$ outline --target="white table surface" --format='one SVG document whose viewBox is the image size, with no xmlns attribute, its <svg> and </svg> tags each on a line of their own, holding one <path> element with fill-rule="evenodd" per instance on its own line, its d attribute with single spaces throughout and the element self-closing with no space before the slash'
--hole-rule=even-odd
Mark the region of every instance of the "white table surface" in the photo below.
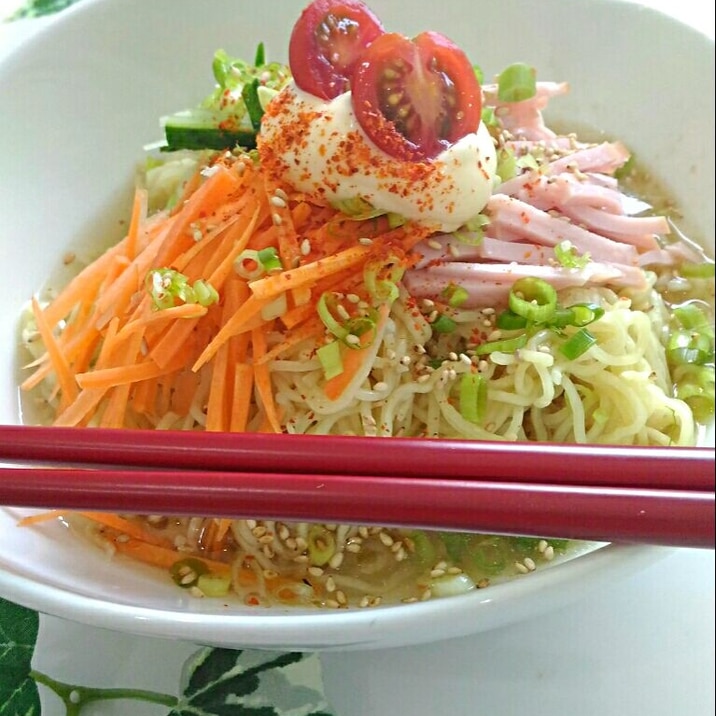
<svg viewBox="0 0 716 716">
<path fill-rule="evenodd" d="M 714 651 L 715 563 L 713 550 L 665 550 L 662 560 L 627 579 L 601 586 L 600 591 L 570 606 L 531 621 L 460 639 L 415 647 L 374 652 L 336 653 L 322 656 L 326 692 L 338 716 L 709 716 L 715 713 Z M 56 618 L 42 616 L 35 666 L 61 680 L 95 684 L 176 691 L 180 666 L 196 646 L 84 627 Z M 699 0 L 651 0 L 647 3 L 675 16 L 714 37 L 714 3 Z M 160 716 L 167 708 L 124 703 L 113 706 L 102 704 L 86 713 L 104 716 Z M 0 24 L 0 54 L 31 35 L 39 21 Z M 43 716 L 60 716 L 59 704 L 54 696 L 43 693 Z M 0 18 L 13 5 L 14 0 L 0 0 Z"/>
</svg>

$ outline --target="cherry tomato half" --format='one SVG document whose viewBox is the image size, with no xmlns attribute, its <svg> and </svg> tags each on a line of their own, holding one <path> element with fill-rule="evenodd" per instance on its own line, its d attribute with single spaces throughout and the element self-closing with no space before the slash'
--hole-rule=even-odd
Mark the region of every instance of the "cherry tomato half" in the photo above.
<svg viewBox="0 0 716 716">
<path fill-rule="evenodd" d="M 361 126 L 372 142 L 388 154 L 401 160 L 416 161 L 433 158 L 467 134 L 476 131 L 480 121 L 482 105 L 481 89 L 473 67 L 464 52 L 445 36 L 435 32 L 424 32 L 413 39 L 394 33 L 383 34 L 365 49 L 351 79 L 353 109 Z"/>
<path fill-rule="evenodd" d="M 307 92 L 325 99 L 331 99 L 348 90 L 350 77 L 361 53 L 373 40 L 384 32 L 379 19 L 359 0 L 315 0 L 305 8 L 294 26 L 289 43 L 289 65 L 297 86 Z"/>
</svg>

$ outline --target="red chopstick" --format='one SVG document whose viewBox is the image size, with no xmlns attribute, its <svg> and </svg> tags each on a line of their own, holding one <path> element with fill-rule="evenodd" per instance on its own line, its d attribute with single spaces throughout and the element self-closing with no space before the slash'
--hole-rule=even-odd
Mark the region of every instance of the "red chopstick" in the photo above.
<svg viewBox="0 0 716 716">
<path fill-rule="evenodd" d="M 394 438 L 377 442 L 375 438 L 338 436 L 252 434 L 83 428 L 33 427 L 12 425 L 0 427 L 0 459 L 37 463 L 117 466 L 184 470 L 307 473 L 324 474 L 399 475 L 418 478 L 427 477 L 477 479 L 486 478 L 508 482 L 582 485 L 593 487 L 619 487 L 709 491 L 714 490 L 714 448 L 692 448 L 597 446 Z"/>
<path fill-rule="evenodd" d="M 189 470 L 144 470 L 49 468 L 1 468 L 0 473 L 0 502 L 12 506 L 189 515 L 388 525 L 605 541 L 635 542 L 686 547 L 714 548 L 714 492 L 627 488 L 599 488 L 569 485 L 523 484 L 500 481 L 424 478 L 373 475 L 234 472 Z"/>
</svg>

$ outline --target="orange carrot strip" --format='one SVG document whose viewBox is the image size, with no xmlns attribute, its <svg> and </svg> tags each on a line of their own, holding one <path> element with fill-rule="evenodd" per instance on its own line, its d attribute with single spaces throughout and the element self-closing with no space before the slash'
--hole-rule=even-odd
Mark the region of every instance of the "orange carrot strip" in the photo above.
<svg viewBox="0 0 716 716">
<path fill-rule="evenodd" d="M 125 324 L 119 332 L 117 338 L 121 340 L 126 338 L 134 332 L 143 329 L 152 324 L 157 324 L 165 322 L 170 322 L 177 319 L 199 318 L 207 314 L 207 308 L 199 304 L 182 304 L 180 305 L 171 307 L 160 310 L 150 312 Z"/>
<path fill-rule="evenodd" d="M 135 190 L 131 218 L 126 241 L 125 253 L 128 258 L 134 259 L 138 253 L 139 237 L 141 227 L 147 212 L 148 196 L 148 192 L 144 188 L 137 187 Z"/>
<path fill-rule="evenodd" d="M 45 346 L 53 368 L 57 376 L 58 383 L 62 391 L 62 405 L 65 406 L 74 401 L 78 394 L 78 386 L 73 372 L 64 354 L 61 350 L 37 300 L 34 296 L 31 303 L 38 330 Z"/>
<path fill-rule="evenodd" d="M 325 333 L 325 326 L 319 317 L 314 320 L 308 321 L 294 329 L 286 335 L 284 339 L 273 347 L 259 358 L 255 358 L 256 364 L 261 364 L 269 362 L 299 343 L 309 338 L 317 338 L 321 336 Z"/>
<path fill-rule="evenodd" d="M 121 533 L 147 543 L 162 546 L 170 547 L 172 543 L 167 539 L 161 537 L 144 528 L 139 524 L 113 513 L 87 511 L 83 511 L 78 514 L 88 519 L 115 530 Z"/>
<path fill-rule="evenodd" d="M 186 319 L 173 323 L 164 335 L 149 351 L 149 357 L 159 366 L 164 367 L 170 364 L 178 352 L 186 350 L 186 344 L 190 335 L 195 329 L 199 319 Z"/>
<path fill-rule="evenodd" d="M 313 284 L 319 280 L 346 269 L 354 267 L 364 262 L 370 253 L 370 248 L 363 246 L 355 246 L 338 253 L 292 269 L 251 282 L 250 287 L 256 299 L 268 299 L 273 298 L 285 291 Z"/>
<path fill-rule="evenodd" d="M 25 516 L 17 522 L 18 526 L 25 527 L 41 523 L 58 518 L 65 513 L 61 510 L 50 510 L 33 515 Z"/>
<path fill-rule="evenodd" d="M 254 231 L 259 217 L 260 207 L 256 207 L 250 215 L 247 214 L 248 221 L 245 225 L 241 222 L 237 222 L 227 235 L 227 241 L 232 248 L 215 267 L 207 266 L 207 273 L 209 273 L 209 283 L 219 291 L 233 269 L 233 264 L 235 260 L 247 246 L 248 242 Z"/>
<path fill-rule="evenodd" d="M 155 378 L 166 373 L 166 369 L 157 365 L 151 361 L 122 365 L 78 374 L 77 381 L 82 389 L 107 389 L 118 386 Z"/>
<path fill-rule="evenodd" d="M 232 524 L 232 519 L 228 518 L 221 518 L 215 520 L 217 527 L 214 537 L 213 546 L 212 546 L 215 551 L 222 547 L 224 540 Z"/>
<path fill-rule="evenodd" d="M 177 562 L 186 558 L 187 554 L 132 538 L 126 540 L 112 539 L 108 540 L 117 551 L 141 562 L 168 570 Z M 231 565 L 201 556 L 197 558 L 206 564 L 212 574 L 229 576 L 231 572 Z"/>
<path fill-rule="evenodd" d="M 235 173 L 230 171 L 221 165 L 216 165 L 216 169 L 188 199 L 178 213 L 174 215 L 174 221 L 157 252 L 155 266 L 170 266 L 176 258 L 190 247 L 195 242 L 189 226 L 200 218 L 209 216 L 217 210 L 239 186 L 240 182 Z"/>
<path fill-rule="evenodd" d="M 115 386 L 110 395 L 104 410 L 100 423 L 100 427 L 113 428 L 120 428 L 124 425 L 131 385 L 134 381 L 125 380 L 123 383 Z M 138 355 L 143 337 L 141 331 L 133 335 L 130 345 L 127 349 L 130 355 Z"/>
<path fill-rule="evenodd" d="M 205 430 L 210 431 L 224 431 L 228 429 L 228 406 L 227 401 L 233 392 L 233 388 L 229 379 L 228 362 L 228 344 L 224 343 L 218 350 L 212 364 L 212 373 L 208 397 Z"/>
<path fill-rule="evenodd" d="M 247 428 L 249 412 L 252 399 L 253 390 L 254 370 L 250 364 L 244 363 L 238 363 L 234 365 L 234 372 L 233 393 L 230 414 L 229 430 L 232 432 L 245 432 Z"/>
<path fill-rule="evenodd" d="M 270 303 L 270 299 L 261 300 L 252 294 L 222 327 L 215 337 L 206 347 L 194 364 L 191 370 L 198 371 L 200 367 L 213 358 L 220 346 L 224 344 L 228 339 L 240 332 L 249 321 L 258 315 L 263 307 Z"/>
<path fill-rule="evenodd" d="M 282 428 L 279 417 L 279 411 L 274 399 L 272 384 L 268 365 L 261 363 L 261 359 L 266 352 L 266 338 L 265 331 L 261 328 L 257 328 L 252 331 L 252 342 L 254 359 L 255 363 L 254 368 L 254 377 L 256 388 L 269 424 L 274 433 L 282 433 Z"/>
</svg>

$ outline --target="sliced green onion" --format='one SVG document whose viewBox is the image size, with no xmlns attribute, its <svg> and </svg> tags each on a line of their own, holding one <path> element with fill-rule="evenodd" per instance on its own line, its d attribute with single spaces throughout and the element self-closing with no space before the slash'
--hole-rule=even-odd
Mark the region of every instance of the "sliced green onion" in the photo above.
<svg viewBox="0 0 716 716">
<path fill-rule="evenodd" d="M 179 586 L 183 588 L 189 588 L 196 585 L 200 576 L 208 572 L 208 568 L 205 562 L 197 558 L 189 557 L 174 563 L 170 568 L 170 574 L 174 582 Z"/>
<path fill-rule="evenodd" d="M 208 282 L 199 279 L 193 284 L 192 288 L 194 292 L 195 302 L 206 307 L 218 301 L 219 295 L 215 288 Z"/>
<path fill-rule="evenodd" d="M 587 303 L 577 303 L 570 306 L 569 309 L 572 313 L 572 321 L 571 325 L 578 327 L 582 327 L 588 325 L 601 318 L 605 312 L 603 308 L 597 304 Z"/>
<path fill-rule="evenodd" d="M 512 338 L 486 342 L 479 345 L 474 349 L 475 355 L 483 355 L 495 352 L 513 353 L 527 345 L 528 337 L 525 333 Z"/>
<path fill-rule="evenodd" d="M 233 266 L 236 273 L 242 278 L 248 281 L 256 280 L 265 274 L 265 269 L 259 257 L 259 252 L 251 249 L 244 249 L 234 261 Z"/>
<path fill-rule="evenodd" d="M 684 277 L 689 278 L 714 278 L 715 272 L 715 263 L 705 261 L 700 263 L 688 262 L 683 263 L 679 268 L 679 274 Z"/>
<path fill-rule="evenodd" d="M 261 308 L 261 316 L 264 321 L 269 321 L 284 315 L 287 311 L 288 305 L 286 294 L 282 293 L 272 301 Z"/>
<path fill-rule="evenodd" d="M 473 65 L 473 69 L 476 78 L 481 85 L 484 83 L 484 73 L 481 67 L 477 65 Z"/>
<path fill-rule="evenodd" d="M 457 327 L 457 323 L 451 318 L 441 313 L 431 324 L 432 330 L 437 333 L 452 333 Z"/>
<path fill-rule="evenodd" d="M 553 286 L 540 278 L 526 277 L 517 280 L 511 288 L 508 299 L 509 308 L 516 314 L 522 316 L 528 320 L 539 323 L 547 322 L 554 314 L 557 306 L 557 293 Z"/>
<path fill-rule="evenodd" d="M 582 355 L 593 345 L 597 342 L 596 338 L 587 328 L 582 328 L 560 346 L 559 350 L 568 360 L 574 360 Z"/>
<path fill-rule="evenodd" d="M 334 553 L 336 548 L 334 534 L 321 525 L 313 525 L 309 530 L 307 538 L 307 547 L 310 564 L 316 566 L 322 566 L 329 562 Z"/>
<path fill-rule="evenodd" d="M 394 229 L 404 225 L 408 221 L 405 217 L 397 213 L 393 212 L 389 212 L 387 215 L 389 229 Z"/>
<path fill-rule="evenodd" d="M 349 332 L 345 325 L 336 320 L 333 314 L 337 301 L 335 295 L 331 292 L 327 291 L 322 293 L 317 303 L 317 310 L 318 314 L 328 331 L 337 338 L 343 340 L 348 336 Z"/>
<path fill-rule="evenodd" d="M 495 112 L 493 107 L 482 107 L 481 118 L 482 123 L 488 127 L 497 127 L 499 123 L 496 117 Z"/>
<path fill-rule="evenodd" d="M 535 96 L 536 92 L 536 72 L 534 68 L 524 63 L 514 63 L 503 70 L 498 77 L 498 99 L 502 102 L 517 102 L 526 100 Z"/>
<path fill-rule="evenodd" d="M 479 373 L 466 373 L 462 375 L 459 388 L 459 408 L 461 416 L 469 422 L 476 424 L 481 423 L 485 415 L 487 404 L 487 382 Z"/>
<path fill-rule="evenodd" d="M 667 359 L 671 365 L 691 364 L 704 365 L 714 359 L 714 344 L 713 337 L 695 330 L 683 329 L 671 333 L 667 345 Z"/>
<path fill-rule="evenodd" d="M 673 309 L 673 316 L 683 328 L 692 329 L 708 335 L 713 336 L 714 332 L 713 323 L 709 319 L 704 310 L 695 302 L 688 302 L 678 306 Z"/>
<path fill-rule="evenodd" d="M 526 318 L 515 313 L 508 308 L 497 315 L 495 326 L 499 329 L 509 331 L 522 329 L 526 327 L 528 322 Z"/>
<path fill-rule="evenodd" d="M 436 560 L 436 548 L 428 534 L 424 531 L 420 530 L 414 530 L 408 536 L 413 544 L 412 552 L 421 564 L 432 567 Z"/>
<path fill-rule="evenodd" d="M 364 316 L 354 316 L 346 321 L 345 326 L 350 336 L 357 336 L 360 338 L 368 333 L 375 330 L 375 326 L 378 321 L 374 311 Z M 365 348 L 373 342 L 372 339 L 366 343 L 362 342 L 358 345 L 347 344 L 352 348 Z"/>
<path fill-rule="evenodd" d="M 214 598 L 223 597 L 229 594 L 231 583 L 231 577 L 228 575 L 206 574 L 201 574 L 198 579 L 196 585 L 201 592 L 207 597 Z"/>
<path fill-rule="evenodd" d="M 346 199 L 332 201 L 332 206 L 352 220 L 359 221 L 365 220 L 386 214 L 384 210 L 378 209 L 361 197 L 355 197 Z"/>
<path fill-rule="evenodd" d="M 453 283 L 451 283 L 441 292 L 441 296 L 446 299 L 449 305 L 454 308 L 457 308 L 463 305 L 469 297 L 468 291 L 463 287 Z"/>
<path fill-rule="evenodd" d="M 262 106 L 258 94 L 259 82 L 256 78 L 243 86 L 241 96 L 245 104 L 250 121 L 254 131 L 258 132 L 260 128 L 264 110 Z"/>
<path fill-rule="evenodd" d="M 391 255 L 385 259 L 368 261 L 364 268 L 363 277 L 366 288 L 374 300 L 380 303 L 393 303 L 399 296 L 398 284 L 402 278 L 406 268 L 398 257 Z"/>
<path fill-rule="evenodd" d="M 266 273 L 270 273 L 284 270 L 275 247 L 267 247 L 257 252 L 257 257 L 264 269 Z"/>
<path fill-rule="evenodd" d="M 332 341 L 317 349 L 316 353 L 323 370 L 325 379 L 329 380 L 341 374 L 344 370 L 343 365 L 339 341 Z"/>
<path fill-rule="evenodd" d="M 508 148 L 503 148 L 498 151 L 496 172 L 503 183 L 515 177 L 518 172 L 517 160 L 513 151 Z"/>
<path fill-rule="evenodd" d="M 257 67 L 261 67 L 266 64 L 266 58 L 265 47 L 263 42 L 259 42 L 256 51 L 255 55 L 254 64 Z"/>
<path fill-rule="evenodd" d="M 588 264 L 591 259 L 589 253 L 580 255 L 570 241 L 564 240 L 556 245 L 554 248 L 555 257 L 562 267 L 569 268 L 583 269 Z"/>
<path fill-rule="evenodd" d="M 174 269 L 160 268 L 150 270 L 145 277 L 145 287 L 151 298 L 155 309 L 160 310 L 172 307 L 179 301 L 180 303 L 191 304 L 197 303 L 204 306 L 210 305 L 218 300 L 219 294 L 209 282 L 198 280 L 193 286 L 189 284 L 187 277 Z"/>
</svg>

